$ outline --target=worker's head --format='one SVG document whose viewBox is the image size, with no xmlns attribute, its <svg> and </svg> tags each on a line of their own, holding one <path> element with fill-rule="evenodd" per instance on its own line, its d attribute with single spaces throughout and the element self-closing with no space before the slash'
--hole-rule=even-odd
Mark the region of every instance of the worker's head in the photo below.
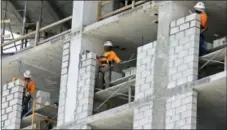
<svg viewBox="0 0 227 130">
<path fill-rule="evenodd" d="M 202 2 L 198 2 L 194 7 L 194 8 L 196 12 L 196 13 L 200 13 L 205 12 L 205 4 Z"/>
<path fill-rule="evenodd" d="M 32 76 L 30 71 L 28 70 L 27 69 L 24 73 L 24 79 L 26 80 L 30 80 Z"/>
<path fill-rule="evenodd" d="M 112 46 L 112 42 L 108 41 L 107 40 L 104 44 L 104 49 L 105 51 L 109 51 L 112 50 L 113 44 Z"/>
</svg>

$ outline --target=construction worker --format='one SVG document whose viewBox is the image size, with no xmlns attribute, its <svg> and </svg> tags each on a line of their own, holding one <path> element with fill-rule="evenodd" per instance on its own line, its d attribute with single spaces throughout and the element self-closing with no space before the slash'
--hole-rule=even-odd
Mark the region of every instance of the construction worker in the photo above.
<svg viewBox="0 0 227 130">
<path fill-rule="evenodd" d="M 200 47 L 199 51 L 199 55 L 201 56 L 205 54 L 206 54 L 205 40 L 204 33 L 206 30 L 207 32 L 207 23 L 208 17 L 206 13 L 205 12 L 205 4 L 202 2 L 198 2 L 194 7 L 194 8 L 196 11 L 196 13 L 200 15 L 200 30 L 201 28 L 200 37 L 200 44 L 199 49 Z"/>
<path fill-rule="evenodd" d="M 36 87 L 35 83 L 31 78 L 32 76 L 30 71 L 28 70 L 27 69 L 24 73 L 24 76 L 22 80 L 24 81 L 24 89 L 23 94 L 22 109 L 22 113 L 21 118 L 30 110 L 28 110 L 29 108 L 29 103 L 32 99 L 32 96 L 34 96 Z"/>
<path fill-rule="evenodd" d="M 123 77 L 125 75 L 123 71 L 119 68 L 116 68 L 116 66 L 114 66 L 114 63 L 120 64 L 121 62 L 122 64 L 121 60 L 113 50 L 113 47 L 112 42 L 108 41 L 107 40 L 104 44 L 104 51 L 105 51 L 103 56 L 99 57 L 98 56 L 99 63 L 100 61 L 99 71 L 98 73 L 102 72 L 101 73 L 103 74 L 102 78 L 105 83 L 105 88 L 106 88 L 110 87 L 111 77 L 111 71 L 115 71 L 122 74 Z"/>
</svg>

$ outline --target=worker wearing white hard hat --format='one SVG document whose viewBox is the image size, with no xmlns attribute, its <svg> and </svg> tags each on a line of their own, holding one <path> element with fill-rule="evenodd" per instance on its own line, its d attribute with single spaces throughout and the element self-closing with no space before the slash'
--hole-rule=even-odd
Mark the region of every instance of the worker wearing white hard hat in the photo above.
<svg viewBox="0 0 227 130">
<path fill-rule="evenodd" d="M 105 83 L 105 86 L 103 87 L 107 88 L 110 87 L 111 77 L 111 71 L 115 71 L 121 73 L 123 77 L 124 76 L 124 72 L 118 67 L 118 68 L 114 65 L 119 64 L 121 63 L 121 59 L 118 57 L 116 53 L 113 49 L 113 45 L 111 41 L 106 41 L 103 46 L 104 46 L 104 52 L 103 56 L 98 57 L 98 60 L 100 64 L 99 68 L 99 72 L 97 73 L 101 73 L 100 72 L 104 75 L 102 76 Z"/>
<path fill-rule="evenodd" d="M 205 54 L 206 54 L 205 40 L 204 33 L 206 30 L 207 32 L 207 25 L 208 17 L 206 13 L 205 12 L 205 4 L 202 2 L 198 2 L 194 7 L 194 8 L 196 12 L 196 13 L 200 15 L 200 27 L 201 31 L 200 36 L 200 44 L 199 55 L 201 56 Z"/>
<path fill-rule="evenodd" d="M 22 113 L 21 118 L 28 112 L 29 108 L 29 103 L 32 99 L 32 95 L 33 97 L 35 92 L 36 87 L 35 82 L 31 79 L 32 77 L 32 75 L 30 71 L 28 70 L 26 70 L 23 75 L 24 85 L 23 97 L 22 106 Z"/>
</svg>

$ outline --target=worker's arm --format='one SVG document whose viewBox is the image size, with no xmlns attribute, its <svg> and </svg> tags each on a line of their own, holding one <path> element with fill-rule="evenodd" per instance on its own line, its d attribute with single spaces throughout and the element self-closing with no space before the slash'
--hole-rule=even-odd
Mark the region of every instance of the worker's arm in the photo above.
<svg viewBox="0 0 227 130">
<path fill-rule="evenodd" d="M 115 52 L 112 52 L 113 58 L 113 59 L 116 63 L 120 63 L 122 61 L 120 59 Z"/>
</svg>

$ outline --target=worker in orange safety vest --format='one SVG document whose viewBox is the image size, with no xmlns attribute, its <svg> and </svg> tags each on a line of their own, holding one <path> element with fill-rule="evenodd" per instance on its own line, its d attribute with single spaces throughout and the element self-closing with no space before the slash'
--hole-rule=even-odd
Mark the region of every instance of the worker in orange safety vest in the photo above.
<svg viewBox="0 0 227 130">
<path fill-rule="evenodd" d="M 205 54 L 206 54 L 205 39 L 204 34 L 205 30 L 206 32 L 208 28 L 207 27 L 208 16 L 207 15 L 205 12 L 205 4 L 202 2 L 198 2 L 194 7 L 194 8 L 196 11 L 196 13 L 200 15 L 200 30 L 201 28 L 200 39 L 199 54 L 201 56 Z"/>
<path fill-rule="evenodd" d="M 22 79 L 24 82 L 24 89 L 23 94 L 22 109 L 22 113 L 21 118 L 28 112 L 29 108 L 29 103 L 32 99 L 32 96 L 34 96 L 36 87 L 34 80 L 31 79 L 32 76 L 30 71 L 28 70 L 24 72 L 24 77 Z"/>
<path fill-rule="evenodd" d="M 105 88 L 106 88 L 110 87 L 111 77 L 111 71 L 114 71 L 122 74 L 123 78 L 125 75 L 121 68 L 119 68 L 115 67 L 115 63 L 120 64 L 122 63 L 121 60 L 113 50 L 113 47 L 112 42 L 108 41 L 104 43 L 104 51 L 105 51 L 103 55 L 104 56 L 97 57 L 98 60 L 100 64 L 99 67 L 99 71 L 98 73 L 102 72 L 101 73 L 103 74 L 102 78 L 105 83 Z"/>
</svg>

